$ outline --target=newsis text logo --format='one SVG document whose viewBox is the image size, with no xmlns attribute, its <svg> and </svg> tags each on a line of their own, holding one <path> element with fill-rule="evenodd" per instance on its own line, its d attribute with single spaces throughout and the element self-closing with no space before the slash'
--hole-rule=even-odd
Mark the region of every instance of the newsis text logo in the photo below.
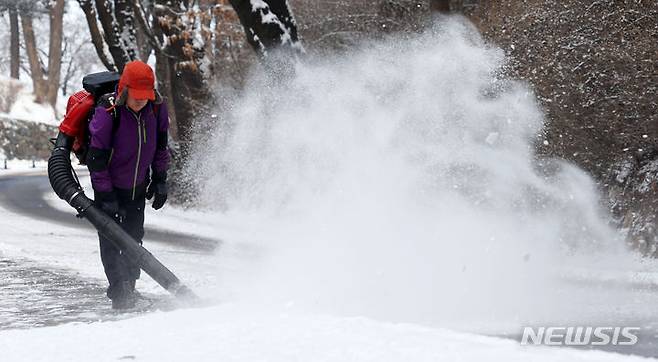
<svg viewBox="0 0 658 362">
<path fill-rule="evenodd" d="M 621 346 L 630 346 L 635 345 L 638 341 L 639 327 L 609 327 L 577 326 L 563 327 L 554 326 L 552 327 L 524 327 L 521 341 L 521 345 L 537 345 L 560 346 L 587 346 L 585 345 L 600 346 L 612 345 Z"/>
</svg>

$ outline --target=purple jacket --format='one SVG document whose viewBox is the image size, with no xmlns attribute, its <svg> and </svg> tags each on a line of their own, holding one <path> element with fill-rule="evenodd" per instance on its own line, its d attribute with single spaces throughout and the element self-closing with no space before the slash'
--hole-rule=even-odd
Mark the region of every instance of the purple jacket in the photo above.
<svg viewBox="0 0 658 362">
<path fill-rule="evenodd" d="M 150 101 L 139 113 L 135 113 L 126 106 L 115 106 L 118 113 L 118 128 L 113 131 L 113 115 L 101 106 L 97 107 L 89 126 L 91 137 L 91 147 L 111 151 L 108 167 L 104 170 L 90 173 L 93 190 L 101 192 L 108 192 L 116 188 L 128 190 L 133 189 L 144 182 L 148 175 L 149 167 L 152 167 L 154 172 L 163 172 L 167 170 L 170 158 L 169 151 L 166 147 L 159 149 L 157 145 L 157 132 L 168 132 L 169 123 L 168 112 L 165 102 L 154 107 Z M 158 110 L 159 121 L 154 113 L 154 108 Z"/>
</svg>

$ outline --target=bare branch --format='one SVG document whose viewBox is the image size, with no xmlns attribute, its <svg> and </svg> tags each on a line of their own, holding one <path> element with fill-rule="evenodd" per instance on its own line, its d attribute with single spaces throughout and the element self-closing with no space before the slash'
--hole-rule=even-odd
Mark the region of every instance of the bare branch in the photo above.
<svg viewBox="0 0 658 362">
<path fill-rule="evenodd" d="M 116 67 L 115 65 L 108 56 L 105 51 L 103 35 L 99 28 L 94 7 L 91 0 L 78 0 L 79 5 L 85 14 L 86 19 L 90 33 L 91 39 L 99 58 L 106 68 L 111 71 L 116 71 Z"/>
<path fill-rule="evenodd" d="M 142 6 L 139 0 L 130 0 L 131 5 L 133 9 L 136 20 L 138 25 L 145 35 L 148 42 L 154 50 L 158 54 L 164 50 L 161 43 L 156 37 L 151 27 L 147 22 L 146 12 Z"/>
</svg>

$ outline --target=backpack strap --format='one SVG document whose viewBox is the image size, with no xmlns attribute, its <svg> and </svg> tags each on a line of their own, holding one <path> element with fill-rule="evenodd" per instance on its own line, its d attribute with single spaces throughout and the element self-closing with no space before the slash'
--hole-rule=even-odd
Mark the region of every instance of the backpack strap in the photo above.
<svg viewBox="0 0 658 362">
<path fill-rule="evenodd" d="M 109 93 L 100 97 L 97 103 L 99 107 L 100 106 L 104 107 L 107 112 L 111 114 L 113 121 L 112 134 L 113 138 L 119 126 L 119 121 L 120 121 L 118 112 L 117 108 L 116 99 L 114 93 Z"/>
<path fill-rule="evenodd" d="M 153 111 L 156 118 L 156 123 L 157 127 L 156 132 L 156 150 L 166 150 L 168 143 L 168 132 L 160 132 L 160 117 L 161 103 L 153 103 Z"/>
<path fill-rule="evenodd" d="M 158 126 L 158 131 L 159 129 L 159 124 L 160 108 L 160 104 L 153 103 L 152 105 L 154 114 L 156 118 L 156 122 Z"/>
<path fill-rule="evenodd" d="M 97 172 L 106 170 L 113 151 L 109 149 L 98 149 L 91 146 L 91 141 L 89 133 L 87 136 L 87 142 L 88 149 L 86 155 L 83 154 L 80 161 L 86 163 L 91 172 Z M 119 122 L 118 112 L 114 103 L 114 94 L 109 93 L 102 96 L 97 100 L 96 105 L 104 108 L 107 112 L 111 114 L 113 122 L 112 131 L 112 137 L 113 139 L 118 128 Z M 93 111 L 89 119 L 90 122 L 93 116 Z"/>
</svg>

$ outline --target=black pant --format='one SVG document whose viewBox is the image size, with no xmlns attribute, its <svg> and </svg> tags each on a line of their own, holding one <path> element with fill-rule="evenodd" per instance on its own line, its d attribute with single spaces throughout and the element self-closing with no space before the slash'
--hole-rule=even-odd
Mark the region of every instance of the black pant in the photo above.
<svg viewBox="0 0 658 362">
<path fill-rule="evenodd" d="M 117 290 L 123 281 L 128 281 L 134 283 L 134 281 L 140 277 L 140 267 L 131 261 L 111 242 L 106 238 L 99 234 L 101 259 L 109 285 L 107 292 L 108 297 L 113 299 L 119 291 Z M 133 200 L 133 190 L 114 189 L 116 194 L 120 208 L 124 214 L 123 220 L 120 225 L 130 236 L 141 245 L 144 232 L 145 186 L 141 185 L 136 187 Z"/>
</svg>

